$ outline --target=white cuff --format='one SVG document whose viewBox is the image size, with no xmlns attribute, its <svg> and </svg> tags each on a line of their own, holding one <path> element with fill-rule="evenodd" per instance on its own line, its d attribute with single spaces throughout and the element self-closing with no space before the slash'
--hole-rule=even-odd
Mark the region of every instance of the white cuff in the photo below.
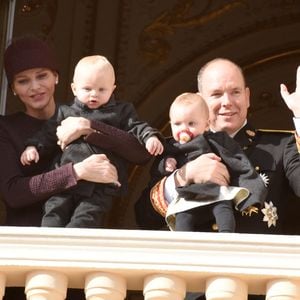
<svg viewBox="0 0 300 300">
<path fill-rule="evenodd" d="M 299 137 L 300 135 L 300 118 L 293 117 L 294 125 L 297 133 Z"/>
<path fill-rule="evenodd" d="M 178 194 L 176 190 L 175 178 L 174 177 L 177 171 L 176 169 L 176 171 L 172 173 L 172 174 L 168 176 L 165 182 L 164 189 L 164 196 L 165 200 L 169 203 L 173 201 L 173 200 L 177 198 Z"/>
</svg>

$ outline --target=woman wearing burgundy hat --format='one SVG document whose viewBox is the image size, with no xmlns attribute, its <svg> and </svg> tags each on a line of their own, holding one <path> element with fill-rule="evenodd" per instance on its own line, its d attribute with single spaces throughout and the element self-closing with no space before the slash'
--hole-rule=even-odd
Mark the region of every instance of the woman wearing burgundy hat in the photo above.
<svg viewBox="0 0 300 300">
<path fill-rule="evenodd" d="M 42 127 L 43 123 L 55 113 L 56 107 L 54 98 L 55 86 L 58 82 L 58 67 L 52 51 L 44 41 L 31 37 L 25 37 L 13 41 L 7 48 L 4 55 L 4 64 L 8 82 L 12 91 L 24 105 L 24 112 L 19 112 L 9 115 L 0 117 L 0 154 L 1 158 L 0 189 L 4 201 L 6 212 L 2 225 L 11 226 L 40 226 L 44 203 L 50 196 L 75 186 L 79 180 L 84 180 L 103 183 L 116 182 L 118 178 L 116 169 L 103 154 L 93 155 L 81 162 L 74 165 L 70 163 L 54 170 L 50 170 L 55 153 L 50 157 L 43 159 L 37 164 L 23 167 L 19 160 L 20 155 L 24 148 L 24 141 L 31 136 Z M 24 288 L 8 288 L 4 299 L 14 300 L 25 299 Z M 69 298 L 75 299 L 79 296 L 77 292 Z"/>
<path fill-rule="evenodd" d="M 41 222 L 43 204 L 50 196 L 77 185 L 78 181 L 82 179 L 90 181 L 106 183 L 117 181 L 117 171 L 104 155 L 94 155 L 79 163 L 72 165 L 71 163 L 54 170 L 50 170 L 52 159 L 55 153 L 46 159 L 41 160 L 39 164 L 35 164 L 31 166 L 22 166 L 18 159 L 24 148 L 24 141 L 40 129 L 44 122 L 55 113 L 56 106 L 54 98 L 55 86 L 58 82 L 58 69 L 56 61 L 50 47 L 42 40 L 31 37 L 25 37 L 13 41 L 6 50 L 4 56 L 4 64 L 8 82 L 15 96 L 17 96 L 24 105 L 24 112 L 19 112 L 9 115 L 0 117 L 0 151 L 2 167 L 0 173 L 0 185 L 6 208 L 6 218 L 2 225 L 23 226 L 40 226 Z"/>
</svg>

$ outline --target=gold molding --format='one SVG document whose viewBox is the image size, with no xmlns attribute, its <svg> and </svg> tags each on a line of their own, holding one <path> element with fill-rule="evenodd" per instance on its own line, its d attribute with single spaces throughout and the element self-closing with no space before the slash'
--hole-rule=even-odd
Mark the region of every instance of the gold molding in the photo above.
<svg viewBox="0 0 300 300">
<path fill-rule="evenodd" d="M 141 32 L 139 39 L 140 51 L 143 57 L 149 62 L 158 64 L 163 62 L 167 59 L 171 49 L 170 43 L 167 41 L 167 37 L 176 33 L 179 29 L 188 28 L 196 28 L 214 20 L 239 6 L 244 5 L 245 7 L 245 2 L 237 0 L 220 6 L 219 8 L 205 14 L 202 12 L 195 16 L 189 16 L 194 4 L 194 0 L 180 0 L 168 11 L 166 11 L 161 14 Z"/>
</svg>

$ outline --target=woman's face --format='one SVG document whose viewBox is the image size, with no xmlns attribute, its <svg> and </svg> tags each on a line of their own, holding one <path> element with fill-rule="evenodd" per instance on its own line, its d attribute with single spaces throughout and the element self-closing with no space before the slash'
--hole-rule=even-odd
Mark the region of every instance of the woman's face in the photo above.
<svg viewBox="0 0 300 300">
<path fill-rule="evenodd" d="M 24 103 L 25 107 L 26 113 L 34 117 L 38 118 L 42 116 L 51 117 L 54 112 L 55 108 L 54 96 L 55 88 L 58 78 L 58 74 L 50 69 L 44 68 L 33 68 L 21 72 L 15 75 L 12 86 L 13 91 L 20 99 Z M 47 115 L 49 112 L 49 116 Z"/>
</svg>

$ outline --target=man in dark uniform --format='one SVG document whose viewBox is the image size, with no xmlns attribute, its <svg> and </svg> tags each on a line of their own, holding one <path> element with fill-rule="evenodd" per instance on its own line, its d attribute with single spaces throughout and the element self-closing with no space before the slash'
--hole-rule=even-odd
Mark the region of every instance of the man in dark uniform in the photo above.
<svg viewBox="0 0 300 300">
<path fill-rule="evenodd" d="M 300 92 L 296 89 L 295 93 L 289 94 L 285 86 L 281 84 L 281 95 L 294 115 L 294 120 L 298 135 L 291 132 L 280 132 L 256 130 L 247 122 L 247 114 L 250 103 L 250 90 L 246 85 L 242 70 L 234 63 L 226 59 L 218 58 L 207 63 L 198 73 L 198 90 L 209 106 L 210 116 L 210 127 L 212 131 L 225 131 L 239 143 L 256 169 L 261 174 L 267 188 L 268 192 L 264 206 L 257 214 L 245 215 L 236 212 L 236 232 L 244 233 L 287 234 L 293 233 L 284 227 L 286 220 L 286 211 L 289 203 L 287 194 L 292 193 L 299 198 L 300 195 L 300 158 L 297 145 L 299 145 L 300 126 L 297 125 L 300 120 Z M 152 204 L 169 202 L 176 196 L 175 187 L 193 183 L 211 181 L 220 185 L 228 185 L 230 180 L 228 171 L 217 156 L 205 154 L 177 170 L 170 176 L 159 181 L 152 190 L 151 196 Z M 142 206 L 145 199 L 140 198 L 136 206 L 137 220 L 141 219 L 139 215 L 143 213 Z M 212 231 L 214 227 L 213 220 L 201 226 L 198 231 Z M 144 221 L 148 215 L 150 221 L 156 220 L 160 222 L 158 214 L 145 212 Z M 264 299 L 264 296 L 250 296 L 250 299 Z M 297 76 L 297 81 L 300 81 L 300 70 L 298 67 Z M 190 299 L 205 299 L 200 297 L 188 298 Z M 296 82 L 299 89 L 300 83 Z M 145 223 L 140 226 L 146 227 Z"/>
</svg>

